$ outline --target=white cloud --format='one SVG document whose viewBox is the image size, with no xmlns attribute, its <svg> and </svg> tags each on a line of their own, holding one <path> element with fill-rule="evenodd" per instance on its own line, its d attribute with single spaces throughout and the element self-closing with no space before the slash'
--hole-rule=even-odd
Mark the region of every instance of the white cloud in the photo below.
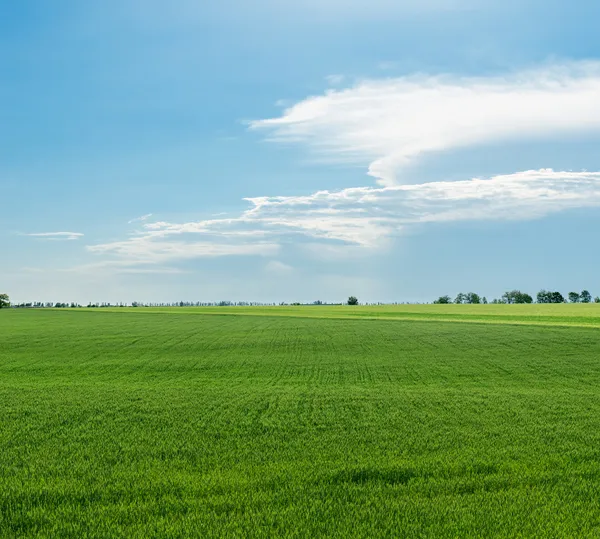
<svg viewBox="0 0 600 539">
<path fill-rule="evenodd" d="M 187 272 L 179 268 L 164 266 L 160 266 L 154 265 L 150 267 L 134 260 L 123 259 L 125 260 L 106 260 L 98 262 L 81 265 L 64 269 L 58 269 L 59 272 L 69 272 L 90 275 L 99 274 L 103 275 L 110 274 L 182 274 Z"/>
<path fill-rule="evenodd" d="M 36 233 L 22 234 L 25 236 L 33 237 L 42 239 L 51 240 L 78 240 L 85 235 L 81 233 L 69 232 L 46 232 L 44 233 Z"/>
<path fill-rule="evenodd" d="M 600 129 L 600 62 L 579 62 L 491 77 L 467 77 L 419 75 L 379 80 L 366 80 L 344 90 L 329 90 L 323 95 L 308 98 L 287 109 L 281 117 L 253 122 L 250 127 L 268 131 L 270 141 L 307 144 L 313 152 L 335 162 L 344 162 L 364 165 L 380 185 L 396 185 L 398 172 L 416 159 L 429 153 L 504 140 L 539 138 Z"/>
<path fill-rule="evenodd" d="M 124 241 L 88 246 L 89 251 L 96 254 L 112 256 L 133 266 L 160 263 L 175 260 L 182 260 L 206 257 L 214 257 L 240 255 L 254 255 L 269 256 L 275 254 L 279 248 L 278 244 L 264 242 L 246 243 L 219 243 L 212 241 L 167 241 L 158 239 L 154 234 L 136 236 Z"/>
<path fill-rule="evenodd" d="M 251 208 L 234 218 L 178 223 L 159 222 L 145 224 L 143 231 L 126 240 L 87 247 L 90 252 L 107 257 L 117 264 L 134 267 L 202 257 L 239 256 L 273 256 L 279 251 L 280 245 L 304 240 L 306 248 L 315 252 L 319 243 L 327 246 L 322 256 L 339 258 L 341 249 L 349 249 L 349 256 L 357 256 L 357 249 L 384 248 L 389 239 L 416 225 L 474 220 L 527 220 L 574 208 L 600 207 L 600 172 L 559 172 L 548 169 L 542 169 L 483 179 L 376 187 L 347 188 L 340 191 L 321 191 L 305 196 L 250 197 Z M 284 270 L 282 263 L 273 260 L 266 265 L 269 270 Z"/>
<path fill-rule="evenodd" d="M 453 182 L 437 182 L 395 186 L 350 188 L 335 192 L 321 191 L 308 196 L 268 197 L 248 199 L 255 206 L 242 217 L 255 219 L 264 226 L 301 231 L 310 237 L 338 240 L 367 247 L 375 246 L 404 228 L 415 224 L 471 220 L 498 220 L 531 219 L 572 208 L 600 207 L 600 172 L 558 172 L 548 169 L 492 177 L 488 179 L 475 179 Z"/>
<path fill-rule="evenodd" d="M 293 267 L 282 262 L 277 260 L 271 260 L 266 264 L 265 268 L 267 272 L 278 274 L 287 274 L 293 271 Z"/>
<path fill-rule="evenodd" d="M 143 215 L 139 217 L 132 219 L 128 221 L 128 224 L 131 224 L 137 222 L 141 222 L 145 221 L 151 217 L 154 214 L 150 213 L 149 214 Z"/>
</svg>

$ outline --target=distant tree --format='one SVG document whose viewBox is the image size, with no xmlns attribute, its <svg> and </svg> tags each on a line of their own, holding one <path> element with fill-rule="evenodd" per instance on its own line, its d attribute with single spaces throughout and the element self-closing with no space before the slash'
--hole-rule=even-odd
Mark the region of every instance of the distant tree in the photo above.
<svg viewBox="0 0 600 539">
<path fill-rule="evenodd" d="M 600 303 L 600 297 L 595 297 L 594 300 L 595 303 Z"/>
<path fill-rule="evenodd" d="M 591 303 L 592 299 L 592 297 L 589 291 L 587 290 L 583 290 L 580 295 L 580 302 L 583 303 Z"/>
<path fill-rule="evenodd" d="M 549 292 L 545 290 L 541 290 L 537 295 L 537 302 L 541 304 L 548 303 L 550 303 L 550 292 Z"/>
<path fill-rule="evenodd" d="M 488 301 L 486 297 L 483 297 L 482 300 L 482 304 L 488 304 Z"/>
<path fill-rule="evenodd" d="M 554 292 L 542 290 L 537 294 L 537 299 L 538 303 L 564 303 L 565 299 L 560 292 Z"/>
<path fill-rule="evenodd" d="M 348 298 L 347 305 L 354 306 L 358 305 L 359 303 L 357 298 L 353 296 L 351 296 Z"/>
<path fill-rule="evenodd" d="M 511 304 L 516 303 L 515 299 L 515 295 L 519 292 L 515 290 L 516 291 L 505 292 L 502 296 L 502 302 L 507 304 Z"/>
<path fill-rule="evenodd" d="M 317 306 L 323 305 L 323 302 L 320 300 L 316 300 L 318 301 L 314 301 L 313 304 L 314 305 L 319 305 Z"/>
<path fill-rule="evenodd" d="M 569 300 L 571 303 L 579 303 L 581 298 L 580 297 L 579 293 L 573 292 L 571 292 L 568 294 Z"/>
<path fill-rule="evenodd" d="M 478 294 L 471 292 L 467 293 L 459 293 L 456 298 L 455 301 L 456 304 L 481 304 L 481 298 Z"/>
<path fill-rule="evenodd" d="M 0 294 L 0 309 L 5 308 L 10 306 L 10 300 L 8 295 L 4 293 Z"/>
<path fill-rule="evenodd" d="M 445 295 L 447 296 L 442 296 L 433 302 L 435 304 L 450 304 L 452 301 L 450 297 L 451 296 Z"/>
<path fill-rule="evenodd" d="M 508 291 L 503 294 L 502 298 L 502 302 L 509 304 L 529 304 L 533 302 L 533 298 L 528 294 L 522 292 L 518 290 L 514 290 L 512 291 Z"/>
<path fill-rule="evenodd" d="M 479 304 L 481 303 L 481 299 L 479 295 L 475 293 L 471 292 L 466 294 L 466 300 L 465 302 L 469 304 Z"/>
</svg>

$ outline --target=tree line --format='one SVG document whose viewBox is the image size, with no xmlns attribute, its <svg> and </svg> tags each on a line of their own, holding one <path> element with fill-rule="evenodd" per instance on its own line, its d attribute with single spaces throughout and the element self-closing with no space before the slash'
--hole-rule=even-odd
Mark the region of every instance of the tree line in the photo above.
<svg viewBox="0 0 600 539">
<path fill-rule="evenodd" d="M 343 305 L 339 303 L 329 303 L 318 300 L 310 303 L 295 302 L 291 303 L 282 302 L 278 303 L 220 301 L 216 302 L 165 302 L 159 303 L 134 301 L 130 304 L 121 302 L 116 304 L 106 303 L 89 303 L 85 306 L 78 303 L 48 302 L 31 302 L 11 305 L 8 294 L 2 293 L 0 297 L 0 309 L 8 307 L 21 308 L 80 308 L 84 307 L 91 308 L 140 307 L 199 307 L 218 306 L 222 307 L 235 306 L 241 307 L 246 306 L 300 306 Z M 449 295 L 441 296 L 432 303 L 437 304 L 534 304 L 534 298 L 530 295 L 519 290 L 512 290 L 504 293 L 501 297 L 488 302 L 487 298 L 473 292 L 459 293 L 453 300 Z M 562 293 L 555 291 L 541 290 L 536 297 L 536 302 L 540 304 L 561 303 L 600 303 L 600 297 L 593 298 L 588 289 L 581 292 L 571 292 L 565 297 Z M 354 296 L 350 296 L 344 304 L 352 306 L 359 305 L 358 299 Z M 381 306 L 387 303 L 376 303 Z"/>
<path fill-rule="evenodd" d="M 133 308 L 154 307 L 228 307 L 267 306 L 298 306 L 302 305 L 307 306 L 342 305 L 342 303 L 330 303 L 318 300 L 309 303 L 291 302 L 293 303 L 281 302 L 277 303 L 271 302 L 255 302 L 239 301 L 237 302 L 225 300 L 216 302 L 185 301 L 169 302 L 142 302 L 134 301 L 130 303 L 91 302 L 86 305 L 73 302 L 27 302 L 11 304 L 7 294 L 0 294 L 0 308 L 6 307 L 21 308 L 36 308 L 34 309 L 49 308 L 116 308 L 135 307 Z M 348 303 L 354 305 L 358 305 L 358 300 L 354 298 L 355 303 Z"/>
<path fill-rule="evenodd" d="M 435 300 L 433 304 L 529 304 L 534 303 L 534 299 L 530 294 L 522 292 L 519 290 L 512 290 L 504 293 L 501 297 L 488 302 L 487 298 L 472 292 L 466 293 L 459 293 L 454 300 L 448 295 L 442 296 Z M 580 292 L 570 292 L 567 297 L 557 291 L 542 290 L 537 293 L 536 302 L 540 304 L 579 303 L 600 303 L 600 297 L 592 298 L 591 294 L 587 289 Z"/>
</svg>

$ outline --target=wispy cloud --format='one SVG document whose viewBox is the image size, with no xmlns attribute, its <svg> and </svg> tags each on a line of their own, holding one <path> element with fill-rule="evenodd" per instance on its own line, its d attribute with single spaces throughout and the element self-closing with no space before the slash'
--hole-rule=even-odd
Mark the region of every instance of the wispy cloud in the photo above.
<svg viewBox="0 0 600 539">
<path fill-rule="evenodd" d="M 354 256 L 359 248 L 380 248 L 406 228 L 425 224 L 483 220 L 527 220 L 574 208 L 600 207 L 600 172 L 564 172 L 542 169 L 492 177 L 452 182 L 447 181 L 393 186 L 348 188 L 338 191 L 319 191 L 310 195 L 247 198 L 251 207 L 237 217 L 181 223 L 158 222 L 145 224 L 144 230 L 126 240 L 87 247 L 90 252 L 110 258 L 125 266 L 140 266 L 194 258 L 228 256 L 274 256 L 282 244 L 296 242 L 300 239 L 314 247 L 317 242 L 351 249 Z"/>
<path fill-rule="evenodd" d="M 427 76 L 421 75 L 379 80 L 366 80 L 346 89 L 328 91 L 323 95 L 310 97 L 287 109 L 281 117 L 253 122 L 250 127 L 267 131 L 270 141 L 305 144 L 315 153 L 332 161 L 363 164 L 380 185 L 398 184 L 398 172 L 417 158 L 433 152 L 504 140 L 535 138 L 600 129 L 600 62 L 579 62 L 491 77 Z"/>
<path fill-rule="evenodd" d="M 340 74 L 331 74 L 333 75 L 328 75 L 326 78 L 328 85 L 332 86 L 336 86 L 340 85 L 344 82 L 345 78 L 345 76 Z"/>
<path fill-rule="evenodd" d="M 276 260 L 271 260 L 266 264 L 265 268 L 269 273 L 280 274 L 288 274 L 293 271 L 293 267 L 280 261 Z"/>
<path fill-rule="evenodd" d="M 68 232 L 46 232 L 42 233 L 35 233 L 21 234 L 24 236 L 32 237 L 49 240 L 77 240 L 84 236 L 84 233 Z"/>
<path fill-rule="evenodd" d="M 137 222 L 141 222 L 145 221 L 154 215 L 152 213 L 148 213 L 150 214 L 143 215 L 139 217 L 132 219 L 128 221 L 128 224 L 131 224 Z"/>
<path fill-rule="evenodd" d="M 275 243 L 262 242 L 246 243 L 237 242 L 223 243 L 214 237 L 208 238 L 204 241 L 184 241 L 160 240 L 160 235 L 150 233 L 143 235 L 138 235 L 124 241 L 88 246 L 89 251 L 99 255 L 110 256 L 131 266 L 138 266 L 150 264 L 158 264 L 170 261 L 179 261 L 200 258 L 210 258 L 226 256 L 238 256 L 249 255 L 270 256 L 277 253 L 279 245 Z M 160 234 L 165 236 L 170 233 Z"/>
<path fill-rule="evenodd" d="M 133 260 L 107 260 L 56 270 L 62 272 L 79 273 L 88 275 L 99 274 L 157 274 L 183 274 L 187 272 L 179 268 L 156 265 L 149 267 L 143 264 L 138 264 Z"/>
<path fill-rule="evenodd" d="M 368 187 L 350 188 L 339 191 L 321 191 L 308 196 L 266 197 L 247 199 L 255 206 L 244 214 L 243 219 L 254 219 L 264 227 L 296 230 L 314 238 L 335 240 L 370 247 L 397 233 L 405 227 L 421 224 L 471 220 L 523 220 L 537 218 L 566 209 L 600 206 L 600 172 L 559 172 L 547 169 L 491 177 L 487 179 L 475 179 L 453 182 L 439 182 L 381 187 Z"/>
</svg>

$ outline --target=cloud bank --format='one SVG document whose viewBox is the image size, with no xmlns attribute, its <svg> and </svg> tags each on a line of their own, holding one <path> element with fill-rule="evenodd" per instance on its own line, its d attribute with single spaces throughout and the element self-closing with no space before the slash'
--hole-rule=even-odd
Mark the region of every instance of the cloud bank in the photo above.
<svg viewBox="0 0 600 539">
<path fill-rule="evenodd" d="M 42 239 L 51 240 L 78 240 L 85 235 L 81 233 L 71 232 L 46 232 L 44 233 L 36 233 L 22 234 L 25 236 L 34 237 Z"/>
<path fill-rule="evenodd" d="M 205 257 L 238 256 L 278 257 L 283 246 L 304 244 L 309 252 L 320 249 L 332 254 L 348 250 L 354 254 L 381 247 L 411 227 L 461 221 L 534 219 L 574 208 L 600 207 L 600 172 L 578 172 L 541 169 L 482 178 L 422 183 L 398 182 L 399 176 L 410 181 L 408 166 L 428 154 L 501 141 L 530 139 L 600 130 L 600 62 L 578 62 L 490 77 L 427 76 L 419 75 L 381 80 L 366 80 L 346 89 L 330 90 L 323 95 L 307 98 L 287 109 L 281 117 L 253 122 L 250 128 L 264 132 L 271 141 L 301 144 L 332 161 L 363 164 L 379 185 L 318 192 L 301 196 L 270 196 L 247 198 L 250 208 L 236 216 L 215 216 L 209 219 L 181 223 L 149 220 L 150 214 L 136 220 L 142 228 L 125 240 L 89 246 L 88 250 L 116 267 L 140 267 Z M 267 270 L 283 270 L 280 261 L 267 263 Z M 332 83 L 344 83 L 342 78 L 334 77 Z"/>
<path fill-rule="evenodd" d="M 349 188 L 338 191 L 319 191 L 307 196 L 284 196 L 248 198 L 251 207 L 236 217 L 224 219 L 212 219 L 182 223 L 159 222 L 145 223 L 142 230 L 126 240 L 87 247 L 90 252 L 107 256 L 121 264 L 142 265 L 204 257 L 255 255 L 274 256 L 282 245 L 302 241 L 330 246 L 343 246 L 363 249 L 380 247 L 408 227 L 463 221 L 500 220 L 528 220 L 575 208 L 600 207 L 600 172 L 564 172 L 542 169 L 492 177 L 450 182 L 445 181 L 394 186 Z"/>
<path fill-rule="evenodd" d="M 427 154 L 499 141 L 541 138 L 600 129 L 600 62 L 580 62 L 559 65 L 493 77 L 468 77 L 419 75 L 381 80 L 366 80 L 346 89 L 330 90 L 322 95 L 307 98 L 287 109 L 281 117 L 252 122 L 251 128 L 265 132 L 269 140 L 306 145 L 313 153 L 331 161 L 364 165 L 380 185 L 389 186 L 400 183 L 403 168 Z"/>
</svg>

